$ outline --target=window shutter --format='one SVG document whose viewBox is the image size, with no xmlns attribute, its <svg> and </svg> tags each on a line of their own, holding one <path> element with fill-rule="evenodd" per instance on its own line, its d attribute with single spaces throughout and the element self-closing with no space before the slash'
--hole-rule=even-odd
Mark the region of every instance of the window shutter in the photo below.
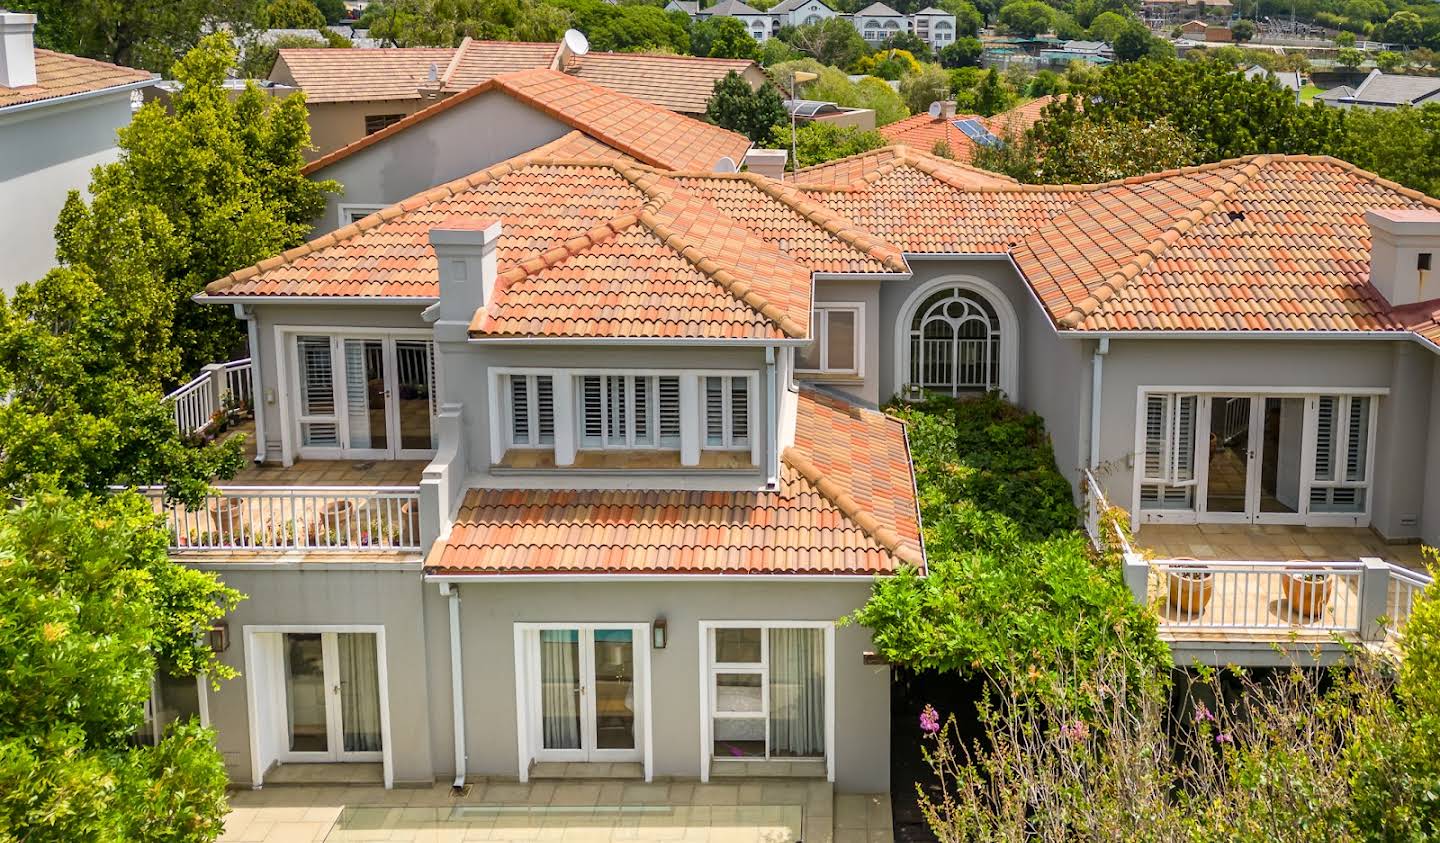
<svg viewBox="0 0 1440 843">
<path fill-rule="evenodd" d="M 736 446 L 748 445 L 749 433 L 748 427 L 749 421 L 749 405 L 748 396 L 749 378 L 741 376 L 730 377 L 731 384 L 730 397 L 731 434 L 730 444 Z"/>
<path fill-rule="evenodd" d="M 552 376 L 546 375 L 535 376 L 536 413 L 538 425 L 538 444 L 554 444 L 554 407 L 553 384 Z"/>
<path fill-rule="evenodd" d="M 509 378 L 510 390 L 511 428 L 512 443 L 518 445 L 528 445 L 533 444 L 530 439 L 530 420 L 529 379 L 523 375 L 510 375 Z"/>
<path fill-rule="evenodd" d="M 632 415 L 634 422 L 634 438 L 637 444 L 651 445 L 651 431 L 652 427 L 650 417 L 651 408 L 650 393 L 654 379 L 650 377 L 633 377 L 630 391 L 633 396 L 633 406 Z"/>
<path fill-rule="evenodd" d="M 679 446 L 681 431 L 680 384 L 678 377 L 661 375 L 658 379 L 658 432 L 659 444 Z"/>
<path fill-rule="evenodd" d="M 1321 396 L 1318 400 L 1316 428 L 1316 443 L 1314 479 L 1320 481 L 1335 480 L 1334 462 L 1337 431 L 1337 408 L 1338 398 L 1334 396 Z"/>
<path fill-rule="evenodd" d="M 1143 464 L 1142 482 L 1151 483 L 1166 483 L 1169 479 L 1168 470 L 1169 464 L 1166 458 L 1170 436 L 1169 430 L 1171 394 L 1148 394 L 1146 398 L 1145 419 L 1145 450 Z"/>
<path fill-rule="evenodd" d="M 1171 466 L 1169 474 L 1171 485 L 1185 485 L 1195 482 L 1194 465 L 1196 422 L 1198 395 L 1178 395 L 1173 398 L 1174 418 L 1171 426 L 1172 430 L 1170 462 Z"/>
<path fill-rule="evenodd" d="M 706 444 L 715 447 L 723 446 L 725 441 L 724 421 L 725 407 L 725 402 L 723 378 L 709 375 L 705 380 L 705 394 Z"/>
<path fill-rule="evenodd" d="M 604 407 L 601 377 L 592 375 L 581 378 L 583 426 L 582 430 L 583 444 L 589 447 L 598 447 L 603 443 L 604 427 L 603 417 Z"/>
<path fill-rule="evenodd" d="M 1362 482 L 1366 480 L 1368 453 L 1370 410 L 1370 397 L 1350 397 L 1348 401 L 1349 407 L 1349 422 L 1347 426 L 1345 481 Z"/>
</svg>

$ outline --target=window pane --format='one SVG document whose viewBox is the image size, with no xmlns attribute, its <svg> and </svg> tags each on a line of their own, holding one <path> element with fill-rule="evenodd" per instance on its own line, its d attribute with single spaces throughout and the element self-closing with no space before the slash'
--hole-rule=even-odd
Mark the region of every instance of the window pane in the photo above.
<svg viewBox="0 0 1440 843">
<path fill-rule="evenodd" d="M 825 749 L 825 655 L 823 630 L 811 628 L 788 629 L 776 628 L 769 632 L 770 722 L 770 756 L 823 757 Z"/>
<path fill-rule="evenodd" d="M 833 310 L 828 313 L 828 323 L 826 327 L 828 339 L 828 348 L 826 365 L 828 369 L 842 371 L 853 371 L 857 368 L 855 359 L 856 313 L 850 310 Z"/>
<path fill-rule="evenodd" d="M 200 711 L 198 682 L 196 676 L 173 676 L 163 670 L 157 673 L 156 682 L 158 694 L 156 717 L 162 729 L 167 728 L 172 724 L 199 718 Z"/>
<path fill-rule="evenodd" d="M 761 652 L 762 630 L 758 628 L 723 628 L 714 630 L 714 642 L 715 650 L 714 659 L 715 663 L 758 664 L 761 660 Z"/>
<path fill-rule="evenodd" d="M 759 718 L 735 719 L 716 717 L 713 722 L 713 754 L 716 759 L 750 758 L 763 758 L 765 754 L 765 738 L 766 720 Z"/>
<path fill-rule="evenodd" d="M 762 677 L 759 673 L 718 673 L 715 677 L 715 712 L 726 714 L 749 713 L 757 714 L 763 712 Z"/>
<path fill-rule="evenodd" d="M 595 682 L 596 728 L 596 748 L 601 749 L 635 749 L 635 709 L 634 632 L 628 629 L 599 629 L 594 631 L 593 653 Z"/>
</svg>

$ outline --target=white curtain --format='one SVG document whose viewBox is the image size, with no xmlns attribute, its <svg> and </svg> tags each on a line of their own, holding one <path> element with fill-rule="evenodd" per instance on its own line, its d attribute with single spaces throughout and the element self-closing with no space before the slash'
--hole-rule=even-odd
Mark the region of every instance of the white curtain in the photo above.
<svg viewBox="0 0 1440 843">
<path fill-rule="evenodd" d="M 771 628 L 769 632 L 770 672 L 770 756 L 809 757 L 823 757 L 825 751 L 824 630 L 816 628 Z"/>
<path fill-rule="evenodd" d="M 380 751 L 382 747 L 377 645 L 374 633 L 338 633 L 337 638 L 340 678 L 341 712 L 344 750 L 348 752 Z"/>
<path fill-rule="evenodd" d="M 541 688 L 543 747 L 547 749 L 581 749 L 578 697 L 578 659 L 579 655 L 578 630 L 540 630 Z"/>
</svg>

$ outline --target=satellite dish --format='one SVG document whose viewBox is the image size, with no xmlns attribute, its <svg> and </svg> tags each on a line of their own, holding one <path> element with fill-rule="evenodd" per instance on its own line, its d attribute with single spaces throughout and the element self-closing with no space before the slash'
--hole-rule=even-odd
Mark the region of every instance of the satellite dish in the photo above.
<svg viewBox="0 0 1440 843">
<path fill-rule="evenodd" d="M 715 163 L 714 172 L 721 173 L 732 173 L 737 172 L 737 166 L 735 161 L 728 156 L 723 156 Z"/>
<path fill-rule="evenodd" d="M 938 119 L 942 113 L 942 105 L 940 101 L 935 101 L 929 106 L 928 113 L 932 119 Z"/>
<path fill-rule="evenodd" d="M 583 56 L 587 54 L 589 50 L 589 45 L 588 40 L 584 34 L 577 30 L 573 29 L 568 29 L 563 36 L 563 44 L 572 55 L 579 56 Z"/>
</svg>

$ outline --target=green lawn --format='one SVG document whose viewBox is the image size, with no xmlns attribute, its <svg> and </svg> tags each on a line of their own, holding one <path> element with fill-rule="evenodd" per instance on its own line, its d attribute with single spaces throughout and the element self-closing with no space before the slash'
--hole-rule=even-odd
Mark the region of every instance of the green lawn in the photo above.
<svg viewBox="0 0 1440 843">
<path fill-rule="evenodd" d="M 1301 102 L 1310 102 L 1317 94 L 1321 93 L 1322 89 L 1312 84 L 1307 83 L 1301 90 L 1300 97 Z"/>
</svg>

